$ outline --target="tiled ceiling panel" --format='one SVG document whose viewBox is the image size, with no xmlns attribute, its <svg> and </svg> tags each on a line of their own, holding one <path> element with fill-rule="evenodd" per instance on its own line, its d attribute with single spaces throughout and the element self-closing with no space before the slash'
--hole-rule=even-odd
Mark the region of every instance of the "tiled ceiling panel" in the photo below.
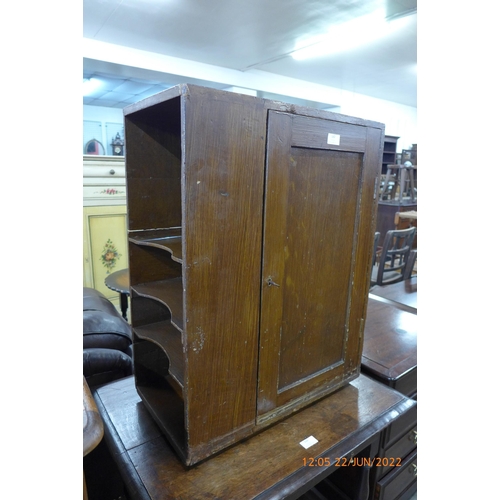
<svg viewBox="0 0 500 500">
<path fill-rule="evenodd" d="M 202 0 L 83 0 L 83 35 L 87 39 L 173 57 L 237 71 L 243 75 L 253 69 L 302 81 L 366 95 L 416 107 L 417 25 L 416 0 L 290 0 L 283 2 L 264 0 L 218 0 L 214 3 Z M 387 16 L 396 17 L 403 13 L 407 21 L 402 29 L 347 53 L 339 53 L 305 61 L 297 61 L 289 54 L 299 46 L 312 44 L 311 39 L 323 38 L 342 24 L 372 13 L 381 8 Z M 84 77 L 99 76 L 107 80 L 108 89 L 114 92 L 105 99 L 115 101 L 114 107 L 123 107 L 123 103 L 159 91 L 186 80 L 174 81 L 178 75 L 156 72 L 154 79 L 148 78 L 148 70 L 135 71 L 122 63 L 107 61 L 103 66 L 113 67 L 112 72 L 84 73 Z M 102 104 L 95 95 L 84 99 L 85 103 Z M 207 84 L 220 89 L 216 80 Z M 122 92 L 135 97 L 125 97 Z"/>
</svg>

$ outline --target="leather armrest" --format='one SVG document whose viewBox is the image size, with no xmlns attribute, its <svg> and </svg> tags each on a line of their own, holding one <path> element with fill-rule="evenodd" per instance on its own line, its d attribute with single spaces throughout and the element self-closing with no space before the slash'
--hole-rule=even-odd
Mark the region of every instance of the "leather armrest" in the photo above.
<svg viewBox="0 0 500 500">
<path fill-rule="evenodd" d="M 96 290 L 91 288 L 83 287 L 83 311 L 92 310 L 99 311 L 103 311 L 115 316 L 120 317 L 121 316 L 109 299 L 108 299 L 100 292 Z"/>
<path fill-rule="evenodd" d="M 133 374 L 133 363 L 131 358 L 126 354 L 118 350 L 101 348 L 91 348 L 83 350 L 83 373 L 90 386 L 96 386 L 110 381 L 129 376 Z"/>
</svg>

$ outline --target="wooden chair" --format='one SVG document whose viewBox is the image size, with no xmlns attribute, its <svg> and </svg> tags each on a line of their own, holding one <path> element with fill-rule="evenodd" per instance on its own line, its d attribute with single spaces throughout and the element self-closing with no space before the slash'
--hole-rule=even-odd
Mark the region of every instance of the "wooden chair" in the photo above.
<svg viewBox="0 0 500 500">
<path fill-rule="evenodd" d="M 408 260 L 408 261 L 404 274 L 404 278 L 405 280 L 411 278 L 412 276 L 416 276 L 416 272 L 414 273 L 416 261 L 417 259 L 417 250 L 415 249 L 416 250 L 411 250 Z"/>
<path fill-rule="evenodd" d="M 417 227 L 417 213 L 416 209 L 411 211 L 401 212 L 396 212 L 394 220 L 395 228 L 399 230 L 408 228 L 409 227 Z M 417 248 L 417 235 L 416 233 L 413 243 L 412 248 L 415 249 Z"/>
<path fill-rule="evenodd" d="M 374 239 L 373 249 L 372 266 L 373 266 L 376 264 L 378 255 L 378 243 L 380 239 L 380 232 L 375 232 Z"/>
<path fill-rule="evenodd" d="M 401 230 L 389 230 L 386 234 L 378 262 L 373 266 L 370 286 L 379 285 L 385 285 L 399 282 L 404 279 L 406 269 L 409 259 L 413 241 L 416 231 L 415 227 Z"/>
<path fill-rule="evenodd" d="M 398 199 L 401 203 L 406 196 L 413 202 L 416 200 L 416 194 L 414 174 L 416 167 L 409 162 L 407 162 L 402 165 L 388 165 L 386 174 L 381 178 L 381 186 L 379 198 L 381 200 L 389 199 L 394 200 Z"/>
</svg>

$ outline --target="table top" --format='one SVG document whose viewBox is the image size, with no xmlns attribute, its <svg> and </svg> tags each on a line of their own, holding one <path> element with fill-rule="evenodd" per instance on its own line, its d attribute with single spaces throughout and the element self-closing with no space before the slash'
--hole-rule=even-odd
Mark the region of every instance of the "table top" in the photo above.
<svg viewBox="0 0 500 500">
<path fill-rule="evenodd" d="M 415 210 L 411 210 L 413 211 L 399 212 L 399 218 L 402 219 L 410 219 L 414 220 L 417 219 L 417 211 Z"/>
<path fill-rule="evenodd" d="M 369 374 L 399 390 L 403 390 L 405 394 L 410 395 L 416 393 L 417 347 L 417 315 L 403 310 L 393 305 L 369 298 L 364 334 L 364 342 L 362 358 L 362 370 Z M 404 388 L 400 388 L 395 385 L 406 377 L 411 376 L 410 380 L 405 380 Z"/>
<path fill-rule="evenodd" d="M 375 300 L 389 304 L 411 313 L 417 314 L 417 277 L 413 277 L 398 283 L 381 286 L 374 286 L 370 291 L 369 298 Z"/>
<path fill-rule="evenodd" d="M 93 450 L 100 442 L 103 436 L 103 424 L 88 385 L 84 376 L 83 379 L 83 456 L 85 456 Z"/>
<path fill-rule="evenodd" d="M 120 293 L 129 294 L 130 292 L 130 287 L 129 272 L 128 268 L 114 272 L 105 278 L 105 285 L 112 290 Z"/>
<path fill-rule="evenodd" d="M 347 386 L 254 436 L 190 468 L 183 465 L 147 411 L 135 389 L 133 377 L 115 381 L 96 390 L 95 398 L 106 428 L 106 439 L 134 498 L 147 499 L 184 498 L 192 500 L 212 498 L 240 498 L 244 487 L 245 498 L 261 499 L 296 498 L 312 485 L 335 470 L 335 460 L 366 447 L 367 441 L 377 439 L 381 431 L 402 415 L 413 409 L 416 402 L 393 390 L 365 376 L 361 375 Z M 304 459 L 322 457 L 324 462 L 315 466 L 304 466 Z M 299 444 L 311 435 L 318 442 L 306 449 Z M 330 469 L 323 464 L 327 458 L 330 462 Z"/>
</svg>

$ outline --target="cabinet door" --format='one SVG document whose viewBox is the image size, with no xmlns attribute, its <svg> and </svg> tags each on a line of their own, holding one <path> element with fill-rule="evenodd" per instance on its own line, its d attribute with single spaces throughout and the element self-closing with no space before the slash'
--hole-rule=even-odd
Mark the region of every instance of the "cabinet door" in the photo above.
<svg viewBox="0 0 500 500">
<path fill-rule="evenodd" d="M 268 150 L 266 162 L 266 177 L 258 396 L 258 424 L 274 418 L 296 406 L 301 406 L 356 377 L 359 372 L 359 359 L 362 340 L 362 323 L 366 308 L 367 282 L 374 209 L 374 190 L 380 156 L 380 139 L 367 141 L 368 129 L 363 126 L 270 111 L 268 125 Z M 372 144 L 370 154 L 366 154 L 367 142 Z"/>
</svg>

